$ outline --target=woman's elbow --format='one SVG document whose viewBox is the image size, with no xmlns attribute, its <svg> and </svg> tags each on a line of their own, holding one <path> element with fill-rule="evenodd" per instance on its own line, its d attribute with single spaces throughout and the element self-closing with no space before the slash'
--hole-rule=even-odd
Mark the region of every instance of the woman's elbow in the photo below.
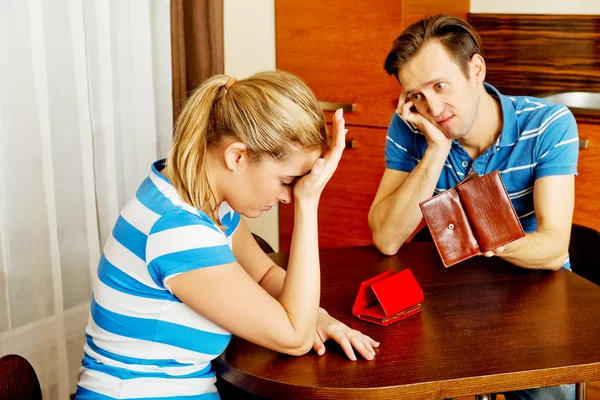
<svg viewBox="0 0 600 400">
<path fill-rule="evenodd" d="M 293 356 L 301 356 L 306 354 L 312 349 L 314 342 L 313 338 L 311 336 L 311 340 L 305 340 L 299 343 L 289 343 L 285 346 L 278 350 L 282 353 Z"/>
</svg>

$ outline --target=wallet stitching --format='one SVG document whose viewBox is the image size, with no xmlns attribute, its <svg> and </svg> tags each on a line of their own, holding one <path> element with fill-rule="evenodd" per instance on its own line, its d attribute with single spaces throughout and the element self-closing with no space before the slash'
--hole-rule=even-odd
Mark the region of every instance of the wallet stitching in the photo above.
<svg viewBox="0 0 600 400">
<path fill-rule="evenodd" d="M 519 239 L 525 236 L 525 233 L 523 229 L 522 225 L 510 198 L 507 191 L 502 179 L 497 169 L 491 172 L 480 177 L 481 179 L 485 176 L 492 175 L 496 176 L 500 181 L 501 185 L 500 185 L 510 204 L 510 208 L 511 212 L 516 219 L 522 235 Z M 512 242 L 518 239 L 510 239 L 504 242 L 503 242 L 495 248 L 500 247 Z M 465 186 L 475 181 L 471 180 L 463 184 Z M 458 197 L 460 197 L 460 195 L 457 190 Z"/>
</svg>

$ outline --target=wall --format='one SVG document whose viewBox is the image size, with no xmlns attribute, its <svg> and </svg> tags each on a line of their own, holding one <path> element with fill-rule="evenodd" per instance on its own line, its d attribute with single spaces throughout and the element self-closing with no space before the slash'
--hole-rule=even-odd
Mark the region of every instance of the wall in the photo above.
<svg viewBox="0 0 600 400">
<path fill-rule="evenodd" d="M 600 14 L 600 1 L 596 0 L 576 0 L 564 1 L 532 0 L 525 2 L 521 0 L 505 0 L 501 1 L 495 0 L 471 0 L 471 13 L 507 13 L 530 14 Z"/>
<path fill-rule="evenodd" d="M 256 72 L 275 69 L 275 33 L 274 0 L 224 0 L 224 61 L 225 73 L 240 79 L 248 76 Z M 279 231 L 278 206 L 263 214 L 259 219 L 245 219 L 252 231 L 264 239 L 277 251 L 279 250 Z"/>
</svg>

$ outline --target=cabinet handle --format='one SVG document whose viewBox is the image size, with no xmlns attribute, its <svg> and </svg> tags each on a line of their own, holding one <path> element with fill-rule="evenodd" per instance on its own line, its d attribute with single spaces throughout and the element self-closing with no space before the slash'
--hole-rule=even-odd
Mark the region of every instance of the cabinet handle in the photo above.
<svg viewBox="0 0 600 400">
<path fill-rule="evenodd" d="M 587 139 L 580 139 L 579 142 L 579 149 L 588 149 L 589 145 L 589 140 Z"/>
<path fill-rule="evenodd" d="M 319 104 L 322 110 L 329 111 L 335 111 L 340 108 L 342 108 L 344 112 L 349 113 L 347 112 L 352 112 L 355 110 L 356 104 L 344 103 L 323 102 L 319 102 Z"/>
<path fill-rule="evenodd" d="M 353 139 L 349 139 L 351 140 L 346 140 L 345 145 L 345 149 L 355 149 L 357 146 L 357 140 Z"/>
</svg>

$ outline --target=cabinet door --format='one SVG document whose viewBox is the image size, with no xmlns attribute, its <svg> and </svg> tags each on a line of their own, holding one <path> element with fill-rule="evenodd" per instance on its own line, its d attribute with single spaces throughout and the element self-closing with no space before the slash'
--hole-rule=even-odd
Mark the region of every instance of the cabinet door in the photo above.
<svg viewBox="0 0 600 400">
<path fill-rule="evenodd" d="M 319 101 L 354 105 L 354 111 L 345 113 L 346 123 L 372 126 L 387 127 L 401 89 L 395 78 L 387 76 L 383 67 L 385 59 L 394 40 L 403 29 L 403 1 L 375 0 L 366 1 L 346 0 L 325 1 L 319 0 L 275 0 L 276 32 L 276 58 L 277 68 L 297 75 L 304 79 L 315 92 Z"/>
<path fill-rule="evenodd" d="M 294 73 L 304 79 L 314 91 L 321 102 L 354 105 L 354 111 L 345 113 L 346 123 L 352 125 L 387 127 L 391 116 L 396 107 L 401 88 L 395 78 L 387 75 L 384 69 L 384 61 L 394 40 L 407 26 L 428 14 L 449 13 L 465 18 L 469 8 L 469 0 L 438 1 L 434 0 L 371 0 L 367 1 L 353 0 L 275 0 L 276 34 L 276 63 L 278 69 Z M 337 105 L 329 105 L 335 109 Z"/>
<path fill-rule="evenodd" d="M 387 130 L 382 128 L 348 127 L 347 140 L 347 147 L 335 173 L 322 194 L 319 206 L 319 248 L 343 247 L 372 244 L 372 238 L 367 219 L 370 206 L 374 198 L 385 168 L 384 149 Z M 279 208 L 280 224 L 280 245 L 281 251 L 289 251 L 293 226 L 293 204 L 281 204 Z"/>
<path fill-rule="evenodd" d="M 600 177 L 599 173 L 600 169 L 600 125 L 590 124 L 578 124 L 580 143 L 578 170 L 578 175 L 575 182 L 575 208 L 573 220 L 574 223 L 591 227 L 600 231 Z"/>
</svg>

